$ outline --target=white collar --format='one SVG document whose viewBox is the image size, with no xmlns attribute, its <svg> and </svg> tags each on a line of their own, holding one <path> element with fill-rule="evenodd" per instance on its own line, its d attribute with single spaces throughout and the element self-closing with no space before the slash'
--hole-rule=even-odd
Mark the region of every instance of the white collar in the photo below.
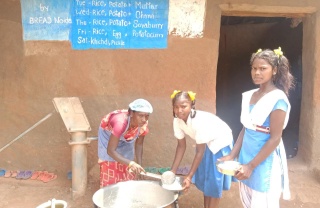
<svg viewBox="0 0 320 208">
<path fill-rule="evenodd" d="M 285 128 L 287 124 L 291 107 L 286 95 L 282 90 L 277 89 L 269 92 L 262 97 L 254 106 L 251 112 L 249 107 L 251 98 L 254 92 L 255 92 L 259 89 L 253 89 L 242 94 L 243 97 L 242 100 L 241 123 L 247 128 L 255 130 L 255 125 L 262 125 L 271 112 L 274 106 L 278 100 L 282 99 L 286 100 L 285 101 L 288 105 L 288 111 L 287 111 L 283 129 L 284 128 Z"/>
</svg>

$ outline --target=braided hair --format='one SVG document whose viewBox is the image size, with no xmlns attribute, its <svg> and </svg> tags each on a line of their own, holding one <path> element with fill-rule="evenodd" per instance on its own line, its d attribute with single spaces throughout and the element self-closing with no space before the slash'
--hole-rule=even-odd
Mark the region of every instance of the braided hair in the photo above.
<svg viewBox="0 0 320 208">
<path fill-rule="evenodd" d="M 195 110 L 193 112 L 193 114 L 191 110 L 191 118 L 194 118 L 196 116 L 196 112 L 195 105 L 196 101 L 195 99 L 192 101 L 190 96 L 189 96 L 188 92 L 184 91 L 181 91 L 176 94 L 175 95 L 172 99 L 172 105 L 174 106 L 175 103 L 177 99 L 183 98 L 188 99 L 191 103 L 191 109 Z M 173 117 L 177 117 L 176 116 L 174 112 L 173 110 Z"/>
</svg>

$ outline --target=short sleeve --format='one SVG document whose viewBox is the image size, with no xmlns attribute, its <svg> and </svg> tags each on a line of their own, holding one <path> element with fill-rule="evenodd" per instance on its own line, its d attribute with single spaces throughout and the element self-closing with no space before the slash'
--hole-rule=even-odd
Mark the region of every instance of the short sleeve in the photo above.
<svg viewBox="0 0 320 208">
<path fill-rule="evenodd" d="M 286 112 L 287 112 L 288 108 L 288 104 L 286 103 L 284 99 L 281 99 L 277 101 L 272 110 L 272 111 L 277 110 L 282 110 Z"/>
<path fill-rule="evenodd" d="M 127 120 L 125 120 L 123 116 L 115 115 L 117 116 L 113 116 L 110 120 L 111 130 L 112 128 L 111 133 L 114 135 L 118 138 L 122 137 L 121 136 L 124 132 L 127 124 Z"/>
<path fill-rule="evenodd" d="M 232 132 L 229 126 L 221 119 L 217 116 L 213 114 L 209 114 L 208 113 L 204 114 L 199 114 L 199 115 L 201 119 L 197 122 L 195 127 L 196 129 L 195 135 L 195 139 L 197 144 L 206 143 L 210 142 L 210 141 L 223 139 Z"/>
<path fill-rule="evenodd" d="M 182 139 L 185 138 L 185 134 L 180 127 L 178 119 L 174 118 L 173 123 L 174 136 L 178 139 Z"/>
</svg>

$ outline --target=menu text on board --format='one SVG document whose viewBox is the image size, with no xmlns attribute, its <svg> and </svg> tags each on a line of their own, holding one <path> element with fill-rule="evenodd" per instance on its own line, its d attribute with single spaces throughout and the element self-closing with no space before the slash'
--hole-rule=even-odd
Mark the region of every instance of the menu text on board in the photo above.
<svg viewBox="0 0 320 208">
<path fill-rule="evenodd" d="M 137 1 L 133 0 L 73 0 L 71 6 L 71 14 L 72 24 L 70 34 L 70 40 L 74 49 L 96 49 L 109 48 L 113 49 L 122 48 L 134 48 L 138 49 L 151 48 L 167 48 L 168 20 L 168 0 L 141 0 Z"/>
</svg>

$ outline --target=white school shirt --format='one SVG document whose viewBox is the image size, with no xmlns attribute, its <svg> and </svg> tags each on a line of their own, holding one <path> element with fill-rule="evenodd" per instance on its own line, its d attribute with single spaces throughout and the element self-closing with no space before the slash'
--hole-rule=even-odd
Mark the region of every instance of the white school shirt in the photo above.
<svg viewBox="0 0 320 208">
<path fill-rule="evenodd" d="M 191 112 L 188 118 L 186 124 L 182 119 L 174 118 L 173 122 L 174 136 L 178 139 L 184 139 L 186 134 L 198 144 L 206 143 L 211 151 L 215 154 L 221 149 L 229 145 L 233 145 L 233 137 L 232 132 L 229 126 L 225 122 L 215 115 L 211 113 L 197 110 L 194 118 L 190 118 Z M 193 115 L 193 109 L 192 112 Z"/>
</svg>

